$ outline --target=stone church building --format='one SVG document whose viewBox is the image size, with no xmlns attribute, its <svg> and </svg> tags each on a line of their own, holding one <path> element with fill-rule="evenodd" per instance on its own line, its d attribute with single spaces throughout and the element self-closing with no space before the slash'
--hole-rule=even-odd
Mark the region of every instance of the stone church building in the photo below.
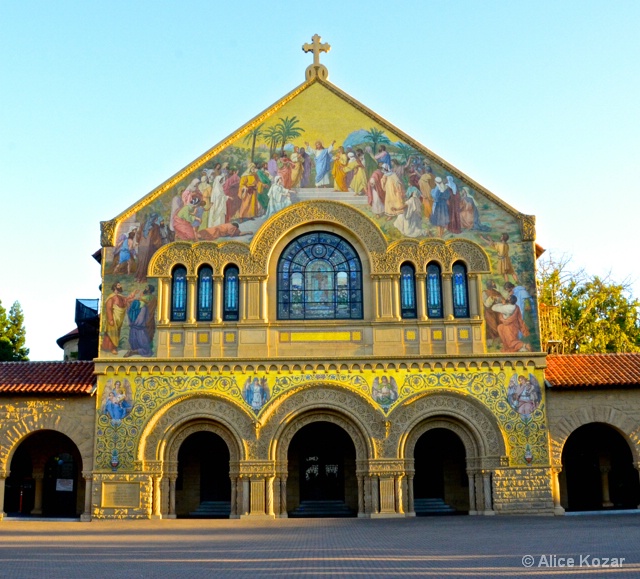
<svg viewBox="0 0 640 579">
<path fill-rule="evenodd" d="M 102 271 L 98 354 L 90 361 L 0 363 L 0 499 L 4 516 L 71 516 L 84 520 L 195 517 L 294 517 L 317 516 L 403 517 L 436 513 L 560 515 L 566 510 L 635 509 L 639 504 L 640 355 L 547 356 L 535 283 L 535 217 L 524 215 L 328 81 L 319 53 L 327 48 L 317 36 L 304 48 L 315 53 L 302 84 L 114 218 L 101 224 L 101 251 L 96 255 Z"/>
</svg>

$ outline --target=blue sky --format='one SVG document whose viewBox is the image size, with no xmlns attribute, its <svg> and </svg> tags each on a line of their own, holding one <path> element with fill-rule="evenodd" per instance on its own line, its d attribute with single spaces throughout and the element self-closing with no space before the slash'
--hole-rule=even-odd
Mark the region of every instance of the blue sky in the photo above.
<svg viewBox="0 0 640 579">
<path fill-rule="evenodd" d="M 330 71 L 330 80 L 519 210 L 537 216 L 537 242 L 555 254 L 572 256 L 572 267 L 632 282 L 634 294 L 640 297 L 640 260 L 638 256 L 640 92 L 639 2 L 554 1 L 546 2 L 451 1 L 326 3 L 282 3 L 248 2 L 225 4 L 195 0 L 176 2 L 118 2 L 25 1 L 0 3 L 0 187 L 3 211 L 0 215 L 0 299 L 7 309 L 17 299 L 24 308 L 31 359 L 62 359 L 55 340 L 74 327 L 74 298 L 99 297 L 100 269 L 90 256 L 99 246 L 99 220 L 109 220 L 303 81 L 305 68 L 312 60 L 300 48 L 316 32 L 333 47 L 322 59 Z"/>
</svg>

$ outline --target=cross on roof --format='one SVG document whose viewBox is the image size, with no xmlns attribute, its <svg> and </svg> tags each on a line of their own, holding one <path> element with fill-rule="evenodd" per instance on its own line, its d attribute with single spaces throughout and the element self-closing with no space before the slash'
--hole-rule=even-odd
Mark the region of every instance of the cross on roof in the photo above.
<svg viewBox="0 0 640 579">
<path fill-rule="evenodd" d="M 322 79 L 326 79 L 328 75 L 328 70 L 324 65 L 320 64 L 319 57 L 321 52 L 329 52 L 331 46 L 327 43 L 321 43 L 321 38 L 318 34 L 312 35 L 312 43 L 306 43 L 302 46 L 303 52 L 313 52 L 314 58 L 313 64 L 306 68 L 306 76 L 308 80 L 317 76 Z"/>
</svg>

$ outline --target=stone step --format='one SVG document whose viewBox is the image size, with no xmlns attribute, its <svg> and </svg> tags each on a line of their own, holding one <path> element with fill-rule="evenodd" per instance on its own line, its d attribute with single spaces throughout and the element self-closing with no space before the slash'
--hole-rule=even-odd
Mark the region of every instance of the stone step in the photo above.
<svg viewBox="0 0 640 579">
<path fill-rule="evenodd" d="M 227 518 L 230 516 L 231 508 L 231 503 L 228 501 L 202 501 L 196 510 L 189 513 L 189 517 L 196 518 Z"/>
<path fill-rule="evenodd" d="M 330 517 L 352 517 L 356 515 L 343 501 L 337 500 L 310 500 L 308 501 L 302 501 L 298 507 L 289 513 L 289 517 L 293 518 Z"/>
<path fill-rule="evenodd" d="M 456 509 L 445 503 L 442 498 L 420 498 L 414 500 L 414 510 L 417 516 L 432 515 L 444 515 L 453 514 L 457 513 Z"/>
</svg>

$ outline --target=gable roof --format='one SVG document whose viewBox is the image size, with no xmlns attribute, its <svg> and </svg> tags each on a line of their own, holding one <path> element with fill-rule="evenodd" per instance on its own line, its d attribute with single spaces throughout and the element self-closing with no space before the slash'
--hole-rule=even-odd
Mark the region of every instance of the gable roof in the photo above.
<svg viewBox="0 0 640 579">
<path fill-rule="evenodd" d="M 467 183 L 476 190 L 480 192 L 508 213 L 519 219 L 524 240 L 534 241 L 535 237 L 535 217 L 523 214 L 492 193 L 433 152 L 327 80 L 315 76 L 298 86 L 274 104 L 257 115 L 239 129 L 224 139 L 117 216 L 111 220 L 101 222 L 101 246 L 115 246 L 115 237 L 118 224 L 139 211 L 220 153 L 268 119 L 303 92 L 315 84 L 319 84 L 387 130 L 399 136 L 404 142 L 441 165 L 449 173 Z"/>
<path fill-rule="evenodd" d="M 90 395 L 94 393 L 96 385 L 96 379 L 94 375 L 94 361 L 65 361 L 63 362 L 0 362 L 0 395 L 28 394 L 51 395 Z"/>
<path fill-rule="evenodd" d="M 640 387 L 640 353 L 616 353 L 614 354 L 591 354 L 551 355 L 547 357 L 547 368 L 545 372 L 545 378 L 548 386 L 558 388 Z"/>
</svg>

